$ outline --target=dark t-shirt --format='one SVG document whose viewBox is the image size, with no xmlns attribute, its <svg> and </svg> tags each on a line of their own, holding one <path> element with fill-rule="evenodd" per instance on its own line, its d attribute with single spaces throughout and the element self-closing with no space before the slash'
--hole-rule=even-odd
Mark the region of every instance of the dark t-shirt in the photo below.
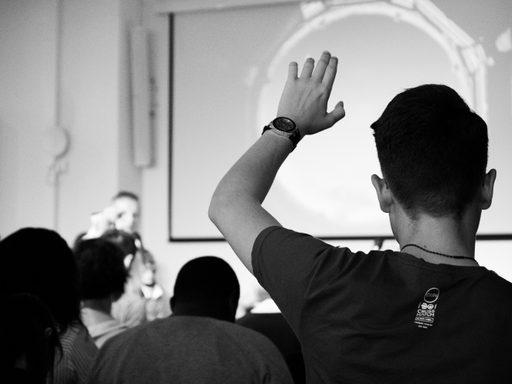
<svg viewBox="0 0 512 384">
<path fill-rule="evenodd" d="M 260 283 L 271 295 L 301 341 L 306 369 L 307 382 L 314 383 L 502 383 L 512 381 L 512 284 L 483 267 L 464 267 L 431 264 L 408 254 L 390 251 L 352 252 L 346 248 L 333 247 L 308 235 L 277 227 L 270 227 L 261 232 L 254 244 L 252 256 L 254 273 Z"/>
<path fill-rule="evenodd" d="M 277 347 L 282 354 L 289 369 L 295 384 L 301 384 L 305 382 L 305 378 L 304 365 L 301 348 L 299 341 L 287 322 L 281 313 L 249 313 L 237 320 L 238 324 L 261 333 L 270 339 Z"/>
</svg>

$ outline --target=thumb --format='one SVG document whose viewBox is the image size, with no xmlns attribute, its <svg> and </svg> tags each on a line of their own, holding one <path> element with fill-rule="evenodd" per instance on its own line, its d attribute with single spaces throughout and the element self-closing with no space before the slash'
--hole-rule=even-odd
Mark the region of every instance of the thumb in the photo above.
<svg viewBox="0 0 512 384">
<path fill-rule="evenodd" d="M 345 116 L 345 112 L 344 105 L 343 101 L 339 101 L 336 105 L 334 109 L 326 115 L 326 120 L 329 125 L 330 126 L 334 125 L 336 122 L 340 120 Z"/>
</svg>

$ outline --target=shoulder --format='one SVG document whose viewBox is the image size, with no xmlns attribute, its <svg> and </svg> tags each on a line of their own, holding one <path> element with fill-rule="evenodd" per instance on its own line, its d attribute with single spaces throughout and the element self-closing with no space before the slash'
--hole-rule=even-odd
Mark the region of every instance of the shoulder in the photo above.
<svg viewBox="0 0 512 384">
<path fill-rule="evenodd" d="M 349 248 L 334 246 L 322 240 L 308 234 L 295 231 L 281 227 L 269 227 L 262 231 L 255 241 L 252 253 L 253 263 L 253 269 L 256 274 L 264 270 L 276 270 L 283 271 L 283 267 L 289 268 L 296 270 L 302 268 L 308 270 L 312 264 L 323 263 L 333 264 L 353 260 L 361 262 L 363 257 L 368 257 L 368 254 L 361 252 L 353 253 Z"/>
<path fill-rule="evenodd" d="M 164 333 L 169 327 L 168 323 L 170 318 L 166 318 L 164 319 L 157 319 L 153 321 L 138 325 L 134 327 L 128 327 L 123 323 L 119 323 L 119 327 L 123 329 L 123 331 L 115 336 L 111 339 L 106 342 L 105 346 L 110 345 L 113 347 L 117 346 L 121 348 L 128 343 L 140 343 L 148 340 L 148 336 L 157 333 Z"/>
<path fill-rule="evenodd" d="M 221 322 L 225 324 L 218 324 L 215 326 L 221 328 L 224 333 L 235 343 L 240 345 L 240 348 L 247 350 L 256 350 L 267 353 L 273 353 L 277 352 L 275 345 L 266 336 L 261 333 L 240 324 L 225 322 Z"/>
<path fill-rule="evenodd" d="M 258 262 L 264 259 L 272 260 L 292 258 L 296 259 L 301 255 L 316 255 L 323 252 L 335 249 L 336 248 L 323 241 L 308 234 L 297 232 L 283 227 L 273 226 L 267 228 L 260 232 L 255 241 L 252 250 L 253 268 L 255 268 Z"/>
<path fill-rule="evenodd" d="M 480 291 L 488 295 L 492 295 L 492 302 L 496 303 L 497 301 L 508 302 L 508 303 L 512 302 L 512 282 L 509 281 L 503 278 L 493 271 L 481 268 L 485 270 L 481 277 L 476 276 L 482 285 L 482 289 Z"/>
<path fill-rule="evenodd" d="M 80 324 L 75 324 L 70 326 L 69 326 L 65 333 L 60 337 L 60 341 L 63 349 L 63 353 L 72 355 L 78 352 L 81 354 L 94 355 L 98 351 L 89 333 L 85 327 Z"/>
<path fill-rule="evenodd" d="M 258 235 L 255 241 L 254 248 L 257 245 L 262 245 L 262 243 L 273 241 L 305 241 L 314 242 L 318 244 L 327 245 L 326 243 L 308 234 L 299 232 L 280 226 L 271 226 L 262 230 Z"/>
<path fill-rule="evenodd" d="M 65 333 L 61 335 L 60 340 L 62 347 L 62 356 L 56 358 L 54 371 L 55 381 L 60 382 L 65 381 L 73 377 L 77 378 L 80 383 L 86 381 L 90 375 L 94 361 L 98 354 L 98 349 L 85 327 L 80 324 L 74 324 L 67 329 Z"/>
</svg>

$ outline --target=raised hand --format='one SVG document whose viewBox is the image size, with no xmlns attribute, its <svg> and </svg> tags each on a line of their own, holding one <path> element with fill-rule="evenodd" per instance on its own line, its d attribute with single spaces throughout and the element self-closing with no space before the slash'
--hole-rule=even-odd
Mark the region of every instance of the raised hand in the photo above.
<svg viewBox="0 0 512 384">
<path fill-rule="evenodd" d="M 288 77 L 279 103 L 278 112 L 278 116 L 290 117 L 296 124 L 302 136 L 319 132 L 332 126 L 338 121 L 345 116 L 345 112 L 343 102 L 339 101 L 331 112 L 327 112 L 327 104 L 332 88 L 336 74 L 338 61 L 336 57 L 332 57 L 329 52 L 323 52 L 315 67 L 314 59 L 308 58 L 305 62 L 299 78 L 298 75 L 298 66 L 296 62 L 289 63 Z"/>
</svg>

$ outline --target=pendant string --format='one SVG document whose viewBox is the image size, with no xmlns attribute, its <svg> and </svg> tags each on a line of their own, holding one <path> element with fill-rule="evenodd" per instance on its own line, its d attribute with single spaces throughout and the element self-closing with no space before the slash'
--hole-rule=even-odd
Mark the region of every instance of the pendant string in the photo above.
<svg viewBox="0 0 512 384">
<path fill-rule="evenodd" d="M 465 256 L 460 256 L 450 255 L 439 252 L 432 251 L 413 243 L 410 243 L 405 245 L 399 250 L 404 251 L 402 250 L 408 247 L 414 247 L 419 249 L 425 252 L 437 255 L 454 259 L 466 259 L 476 261 L 473 257 Z"/>
</svg>

